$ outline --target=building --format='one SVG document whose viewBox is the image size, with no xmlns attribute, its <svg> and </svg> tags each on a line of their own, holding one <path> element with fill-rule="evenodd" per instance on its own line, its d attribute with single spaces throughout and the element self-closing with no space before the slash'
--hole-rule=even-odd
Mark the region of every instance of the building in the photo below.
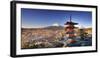
<svg viewBox="0 0 100 58">
<path fill-rule="evenodd" d="M 73 30 L 77 27 L 74 26 L 78 24 L 79 23 L 72 22 L 72 19 L 70 15 L 70 20 L 65 23 L 66 27 L 65 28 L 66 35 L 68 38 L 72 38 L 75 37 L 75 30 Z"/>
</svg>

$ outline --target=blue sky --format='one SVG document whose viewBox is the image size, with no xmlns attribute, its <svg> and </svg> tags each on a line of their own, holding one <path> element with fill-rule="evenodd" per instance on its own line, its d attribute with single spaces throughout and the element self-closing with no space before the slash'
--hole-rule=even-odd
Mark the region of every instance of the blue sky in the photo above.
<svg viewBox="0 0 100 58">
<path fill-rule="evenodd" d="M 64 25 L 68 20 L 69 22 L 70 14 L 72 17 L 72 21 L 80 24 L 78 24 L 78 25 L 86 27 L 91 26 L 92 26 L 92 13 L 91 12 L 83 11 L 77 11 L 63 10 L 54 10 L 40 9 L 34 9 L 22 8 L 21 11 L 21 17 L 22 27 L 27 28 L 37 28 L 49 26 L 56 24 L 58 24 L 62 26 L 64 26 Z"/>
</svg>

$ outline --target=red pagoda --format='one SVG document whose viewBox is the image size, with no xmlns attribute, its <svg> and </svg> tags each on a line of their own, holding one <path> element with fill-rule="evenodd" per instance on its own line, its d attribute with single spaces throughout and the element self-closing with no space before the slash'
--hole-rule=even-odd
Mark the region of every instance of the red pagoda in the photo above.
<svg viewBox="0 0 100 58">
<path fill-rule="evenodd" d="M 66 34 L 68 38 L 74 38 L 75 37 L 75 33 L 74 28 L 77 28 L 73 25 L 77 25 L 79 23 L 72 22 L 72 19 L 70 15 L 70 21 L 68 21 L 65 23 L 66 27 L 65 28 Z"/>
</svg>

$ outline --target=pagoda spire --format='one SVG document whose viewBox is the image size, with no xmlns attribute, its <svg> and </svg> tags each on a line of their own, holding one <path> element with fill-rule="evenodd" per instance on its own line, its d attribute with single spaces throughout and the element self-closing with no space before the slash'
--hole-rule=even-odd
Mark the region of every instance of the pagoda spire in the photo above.
<svg viewBox="0 0 100 58">
<path fill-rule="evenodd" d="M 70 22 L 72 22 L 71 19 L 72 21 L 72 17 L 70 15 Z"/>
</svg>

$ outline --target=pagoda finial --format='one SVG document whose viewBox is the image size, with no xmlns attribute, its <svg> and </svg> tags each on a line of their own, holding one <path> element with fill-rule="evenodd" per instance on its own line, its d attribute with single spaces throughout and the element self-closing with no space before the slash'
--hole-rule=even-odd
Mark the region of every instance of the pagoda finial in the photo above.
<svg viewBox="0 0 100 58">
<path fill-rule="evenodd" d="M 70 15 L 70 21 L 71 23 L 71 19 L 72 19 Z"/>
</svg>

